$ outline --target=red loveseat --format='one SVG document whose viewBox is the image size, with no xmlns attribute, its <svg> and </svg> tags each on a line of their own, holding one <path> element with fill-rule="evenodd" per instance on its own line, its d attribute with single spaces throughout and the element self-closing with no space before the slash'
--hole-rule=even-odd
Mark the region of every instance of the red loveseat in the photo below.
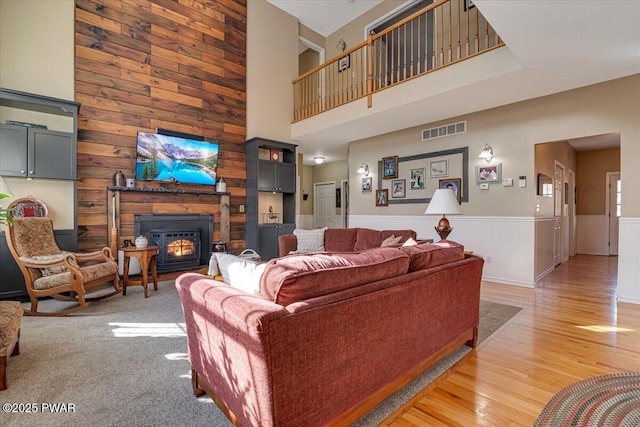
<svg viewBox="0 0 640 427">
<path fill-rule="evenodd" d="M 360 418 L 387 397 L 464 343 L 475 347 L 479 317 L 480 282 L 483 264 L 482 257 L 464 255 L 462 246 L 445 242 L 436 244 L 423 244 L 409 248 L 380 248 L 354 253 L 327 253 L 294 255 L 271 260 L 261 277 L 260 295 L 252 295 L 211 278 L 193 273 L 183 274 L 176 281 L 185 316 L 189 359 L 191 364 L 194 393 L 201 395 L 206 391 L 234 423 L 245 426 L 296 426 L 348 425 Z"/>
<path fill-rule="evenodd" d="M 368 249 L 379 248 L 384 240 L 392 235 L 396 237 L 403 236 L 402 243 L 410 237 L 415 240 L 416 238 L 416 232 L 412 230 L 384 230 L 380 231 L 366 228 L 329 228 L 325 231 L 324 238 L 324 242 L 325 250 L 329 252 L 355 252 Z M 295 234 L 281 235 L 278 240 L 280 257 L 286 256 L 297 249 L 297 238 Z"/>
</svg>

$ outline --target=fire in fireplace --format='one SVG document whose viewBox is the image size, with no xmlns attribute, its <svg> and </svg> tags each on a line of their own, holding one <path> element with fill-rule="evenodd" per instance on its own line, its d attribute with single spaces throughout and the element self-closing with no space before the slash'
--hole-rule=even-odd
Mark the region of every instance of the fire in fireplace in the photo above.
<svg viewBox="0 0 640 427">
<path fill-rule="evenodd" d="M 159 246 L 159 253 L 156 261 L 159 272 L 179 271 L 193 269 L 208 265 L 211 253 L 213 230 L 213 217 L 209 215 L 134 215 L 136 236 L 143 235 L 149 239 L 150 244 Z"/>
<path fill-rule="evenodd" d="M 200 264 L 200 230 L 151 230 L 150 235 L 150 243 L 160 247 L 157 259 L 157 264 L 162 266 L 168 271 L 173 271 L 181 269 L 197 268 Z"/>
</svg>

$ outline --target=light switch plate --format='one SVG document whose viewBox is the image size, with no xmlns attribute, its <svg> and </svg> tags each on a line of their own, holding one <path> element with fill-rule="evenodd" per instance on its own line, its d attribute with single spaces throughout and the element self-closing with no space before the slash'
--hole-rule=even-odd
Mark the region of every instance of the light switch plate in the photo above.
<svg viewBox="0 0 640 427">
<path fill-rule="evenodd" d="M 504 178 L 502 181 L 503 186 L 508 187 L 513 186 L 513 179 L 511 178 Z"/>
<path fill-rule="evenodd" d="M 480 189 L 483 190 L 488 190 L 489 188 L 489 183 L 481 183 L 480 185 Z"/>
</svg>

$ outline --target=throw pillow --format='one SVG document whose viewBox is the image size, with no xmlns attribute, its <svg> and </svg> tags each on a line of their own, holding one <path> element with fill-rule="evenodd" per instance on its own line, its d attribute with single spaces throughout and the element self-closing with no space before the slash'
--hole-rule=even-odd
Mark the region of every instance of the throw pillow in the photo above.
<svg viewBox="0 0 640 427">
<path fill-rule="evenodd" d="M 403 247 L 412 246 L 416 246 L 418 244 L 413 238 L 409 237 L 406 242 L 402 245 Z"/>
<path fill-rule="evenodd" d="M 380 247 L 385 247 L 395 245 L 400 243 L 402 239 L 402 236 L 394 237 L 396 236 L 392 235 L 383 240 Z"/>
<path fill-rule="evenodd" d="M 52 275 L 66 272 L 68 270 L 62 265 L 57 266 L 47 267 L 40 269 L 41 275 L 44 277 Z M 64 258 L 65 254 L 57 254 L 53 255 L 49 255 L 33 256 L 32 259 L 38 261 L 48 262 L 55 261 L 60 261 Z"/>
<path fill-rule="evenodd" d="M 223 282 L 233 287 L 254 295 L 258 294 L 260 290 L 260 279 L 267 264 L 265 263 L 260 264 L 245 258 L 234 255 L 222 253 L 214 253 L 210 262 L 209 274 L 213 276 L 220 274 Z M 212 263 L 216 266 L 212 268 Z"/>
<path fill-rule="evenodd" d="M 295 253 L 321 252 L 325 250 L 324 243 L 324 235 L 328 227 L 324 227 L 317 229 L 310 230 L 296 229 L 294 230 L 294 234 L 297 238 L 297 249 Z"/>
</svg>

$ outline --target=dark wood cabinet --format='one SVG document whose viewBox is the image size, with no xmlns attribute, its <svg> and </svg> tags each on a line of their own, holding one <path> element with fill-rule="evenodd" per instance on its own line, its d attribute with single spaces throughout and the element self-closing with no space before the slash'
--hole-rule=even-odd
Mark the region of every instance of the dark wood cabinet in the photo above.
<svg viewBox="0 0 640 427">
<path fill-rule="evenodd" d="M 0 124 L 0 175 L 33 178 L 74 180 L 76 176 L 76 160 L 77 152 L 73 135 L 69 133 L 11 124 Z"/>
<path fill-rule="evenodd" d="M 296 193 L 296 145 L 260 138 L 253 138 L 246 142 L 247 189 L 246 224 L 246 235 L 247 247 L 256 250 L 264 261 L 278 256 L 278 237 L 283 234 L 291 234 L 295 228 Z M 275 192 L 279 204 L 274 207 L 276 213 L 274 223 L 266 223 L 264 212 L 259 211 L 261 197 L 273 197 Z M 275 152 L 278 161 L 270 160 Z"/>
</svg>

